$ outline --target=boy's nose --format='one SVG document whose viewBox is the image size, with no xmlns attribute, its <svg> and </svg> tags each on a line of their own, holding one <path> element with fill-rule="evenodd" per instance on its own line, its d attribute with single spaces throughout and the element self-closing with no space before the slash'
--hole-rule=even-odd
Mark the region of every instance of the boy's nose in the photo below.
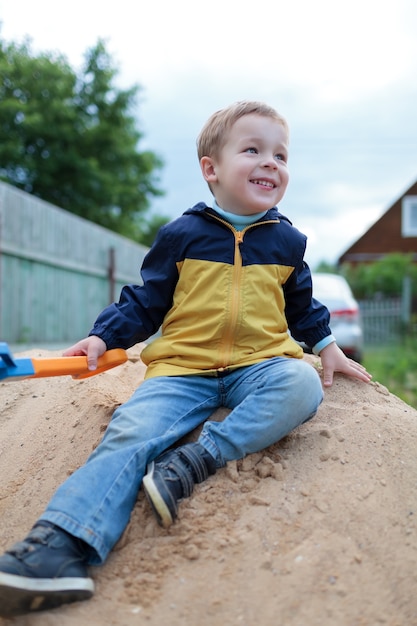
<svg viewBox="0 0 417 626">
<path fill-rule="evenodd" d="M 265 167 L 273 169 L 277 169 L 277 162 L 274 156 L 266 156 L 264 159 L 263 163 L 263 167 Z"/>
</svg>

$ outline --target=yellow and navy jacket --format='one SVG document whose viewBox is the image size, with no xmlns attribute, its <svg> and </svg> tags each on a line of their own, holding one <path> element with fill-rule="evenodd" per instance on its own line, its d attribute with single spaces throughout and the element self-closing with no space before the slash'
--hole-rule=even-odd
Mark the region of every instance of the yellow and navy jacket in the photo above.
<svg viewBox="0 0 417 626">
<path fill-rule="evenodd" d="M 311 272 L 304 260 L 306 239 L 276 207 L 269 210 L 262 218 L 239 231 L 203 202 L 185 211 L 182 216 L 161 228 L 153 245 L 144 260 L 141 271 L 143 285 L 126 285 L 122 290 L 119 301 L 108 306 L 99 316 L 90 334 L 100 336 L 109 348 L 128 348 L 139 342 L 144 342 L 161 328 L 161 334 L 144 349 L 141 356 L 147 367 L 146 377 L 168 375 L 201 374 L 211 375 L 224 370 L 253 364 L 272 357 L 280 356 L 302 358 L 303 352 L 294 338 L 312 347 L 330 334 L 328 309 L 312 298 Z"/>
</svg>

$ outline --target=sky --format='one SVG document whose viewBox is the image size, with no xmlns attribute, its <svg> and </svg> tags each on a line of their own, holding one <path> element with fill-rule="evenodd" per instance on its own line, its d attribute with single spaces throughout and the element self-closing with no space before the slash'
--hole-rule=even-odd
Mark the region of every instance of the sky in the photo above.
<svg viewBox="0 0 417 626">
<path fill-rule="evenodd" d="M 131 0 L 72 0 L 71 4 L 49 0 L 0 0 L 0 36 L 3 41 L 21 43 L 28 38 L 33 52 L 57 52 L 65 56 L 75 71 L 81 70 L 86 52 L 102 38 L 118 70 L 117 84 L 121 89 L 137 85 L 141 88 L 137 111 L 138 127 L 144 136 L 137 149 L 152 149 L 165 163 L 159 182 L 166 196 L 152 201 L 152 212 L 174 218 L 199 201 L 211 202 L 212 197 L 200 173 L 194 140 L 210 114 L 236 101 L 246 99 L 266 101 L 284 115 L 290 125 L 289 188 L 278 208 L 308 237 L 306 260 L 313 270 L 321 260 L 333 264 L 417 179 L 417 3 L 413 0 L 338 0 L 265 0 L 259 5 L 252 0 L 211 0 L 210 4 L 191 0 L 135 2 Z"/>
</svg>

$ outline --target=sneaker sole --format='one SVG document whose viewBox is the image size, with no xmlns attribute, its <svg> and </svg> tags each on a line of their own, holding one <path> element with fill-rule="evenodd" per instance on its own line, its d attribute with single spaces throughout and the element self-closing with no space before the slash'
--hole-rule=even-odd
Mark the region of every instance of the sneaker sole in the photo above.
<svg viewBox="0 0 417 626">
<path fill-rule="evenodd" d="M 165 502 L 153 479 L 154 463 L 152 462 L 148 467 L 148 472 L 143 479 L 143 485 L 145 493 L 159 524 L 165 528 L 170 527 L 174 521 L 170 511 Z"/>
<path fill-rule="evenodd" d="M 0 616 L 6 618 L 28 613 L 55 608 L 63 604 L 89 599 L 94 594 L 94 581 L 89 578 L 74 578 L 38 579 L 9 574 L 0 572 Z"/>
</svg>

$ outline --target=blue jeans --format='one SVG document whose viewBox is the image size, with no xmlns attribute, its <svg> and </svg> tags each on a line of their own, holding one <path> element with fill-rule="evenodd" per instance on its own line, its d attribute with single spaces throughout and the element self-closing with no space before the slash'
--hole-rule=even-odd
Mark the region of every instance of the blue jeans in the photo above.
<svg viewBox="0 0 417 626">
<path fill-rule="evenodd" d="M 102 563 L 122 534 L 129 520 L 148 463 L 181 438 L 205 422 L 199 441 L 215 459 L 219 468 L 228 462 L 265 448 L 281 439 L 296 427 L 314 416 L 323 398 L 321 382 L 315 369 L 303 360 L 277 357 L 254 365 L 233 370 L 222 376 L 202 376 L 198 375 L 158 377 L 145 380 L 129 400 L 115 411 L 101 442 L 84 465 L 73 474 L 58 488 L 41 517 L 61 527 L 71 534 L 85 541 L 90 546 L 89 563 L 94 564 Z M 220 405 L 232 410 L 222 422 L 205 421 Z"/>
</svg>

